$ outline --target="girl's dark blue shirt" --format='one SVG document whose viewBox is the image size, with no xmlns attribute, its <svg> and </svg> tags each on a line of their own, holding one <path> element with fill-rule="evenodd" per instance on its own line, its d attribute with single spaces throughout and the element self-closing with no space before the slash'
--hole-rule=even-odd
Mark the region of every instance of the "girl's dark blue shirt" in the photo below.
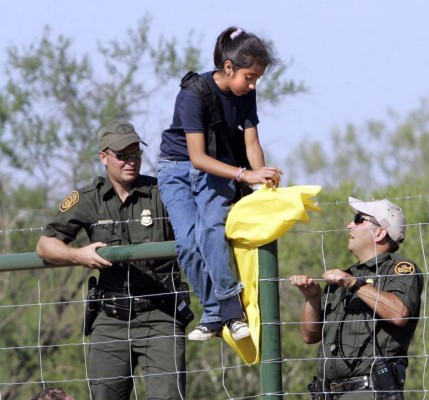
<svg viewBox="0 0 429 400">
<path fill-rule="evenodd" d="M 189 155 L 187 146 L 185 133 L 198 133 L 205 132 L 208 128 L 210 120 L 209 112 L 202 98 L 196 93 L 189 89 L 181 89 L 176 98 L 175 106 L 172 123 L 169 128 L 162 133 L 162 138 L 160 148 L 160 157 L 181 160 L 189 160 Z M 201 75 L 215 91 L 221 101 L 224 113 L 225 122 L 232 131 L 240 127 L 244 129 L 257 126 L 259 122 L 257 113 L 256 96 L 255 89 L 242 96 L 237 96 L 230 92 L 223 91 L 218 87 L 213 78 L 214 71 L 210 71 L 202 74 Z"/>
</svg>

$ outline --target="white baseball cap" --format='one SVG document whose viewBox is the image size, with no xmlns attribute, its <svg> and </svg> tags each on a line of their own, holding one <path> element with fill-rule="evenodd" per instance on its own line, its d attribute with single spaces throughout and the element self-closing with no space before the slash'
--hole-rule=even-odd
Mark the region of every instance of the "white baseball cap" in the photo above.
<svg viewBox="0 0 429 400">
<path fill-rule="evenodd" d="M 399 244 L 404 240 L 406 232 L 406 219 L 400 207 L 386 199 L 369 202 L 365 202 L 349 196 L 349 206 L 355 211 L 374 217 L 381 226 L 386 229 L 389 236 L 392 240 Z"/>
</svg>

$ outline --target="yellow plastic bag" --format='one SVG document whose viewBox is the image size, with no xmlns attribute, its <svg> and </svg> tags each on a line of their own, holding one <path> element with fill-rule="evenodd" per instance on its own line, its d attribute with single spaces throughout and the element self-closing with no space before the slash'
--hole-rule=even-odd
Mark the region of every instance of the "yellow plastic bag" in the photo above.
<svg viewBox="0 0 429 400">
<path fill-rule="evenodd" d="M 260 312 L 258 302 L 258 286 L 259 276 L 258 247 L 271 242 L 279 238 L 298 221 L 305 223 L 309 221 L 307 211 L 320 211 L 311 199 L 321 190 L 321 186 L 297 186 L 285 188 L 270 189 L 265 186 L 254 193 L 243 198 L 232 207 L 226 222 L 226 235 L 232 241 L 233 251 L 241 282 L 245 285 L 241 295 L 242 301 L 248 320 L 251 336 L 236 342 L 232 338 L 227 327 L 223 331 L 223 336 L 226 341 L 246 364 L 257 364 L 260 360 Z"/>
<path fill-rule="evenodd" d="M 226 224 L 226 234 L 229 239 L 254 247 L 257 247 L 271 242 L 282 236 L 297 221 L 306 223 L 310 220 L 306 211 L 318 211 L 320 210 L 311 199 L 321 190 L 321 186 L 297 186 L 273 189 L 264 186 L 250 195 L 244 197 L 231 208 Z"/>
</svg>

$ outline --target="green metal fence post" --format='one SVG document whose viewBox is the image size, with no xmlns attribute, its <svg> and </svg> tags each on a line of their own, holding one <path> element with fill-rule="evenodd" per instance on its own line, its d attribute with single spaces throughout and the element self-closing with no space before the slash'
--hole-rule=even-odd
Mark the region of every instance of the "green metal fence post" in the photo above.
<svg viewBox="0 0 429 400">
<path fill-rule="evenodd" d="M 259 261 L 259 300 L 261 316 L 261 354 L 260 377 L 260 389 L 265 399 L 278 399 L 282 398 L 282 370 L 281 348 L 279 295 L 278 272 L 277 245 L 277 240 L 264 246 L 260 247 L 258 251 Z"/>
</svg>

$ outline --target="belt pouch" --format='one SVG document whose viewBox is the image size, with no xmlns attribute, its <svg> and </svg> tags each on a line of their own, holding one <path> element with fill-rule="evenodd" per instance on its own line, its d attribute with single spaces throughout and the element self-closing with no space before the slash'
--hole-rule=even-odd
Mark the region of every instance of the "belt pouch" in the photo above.
<svg viewBox="0 0 429 400">
<path fill-rule="evenodd" d="M 133 300 L 128 297 L 125 297 L 124 294 L 121 294 L 117 296 L 111 296 L 103 301 L 103 308 L 105 312 L 109 317 L 113 317 L 122 320 L 127 321 L 136 317 L 135 311 L 132 305 Z"/>
</svg>

